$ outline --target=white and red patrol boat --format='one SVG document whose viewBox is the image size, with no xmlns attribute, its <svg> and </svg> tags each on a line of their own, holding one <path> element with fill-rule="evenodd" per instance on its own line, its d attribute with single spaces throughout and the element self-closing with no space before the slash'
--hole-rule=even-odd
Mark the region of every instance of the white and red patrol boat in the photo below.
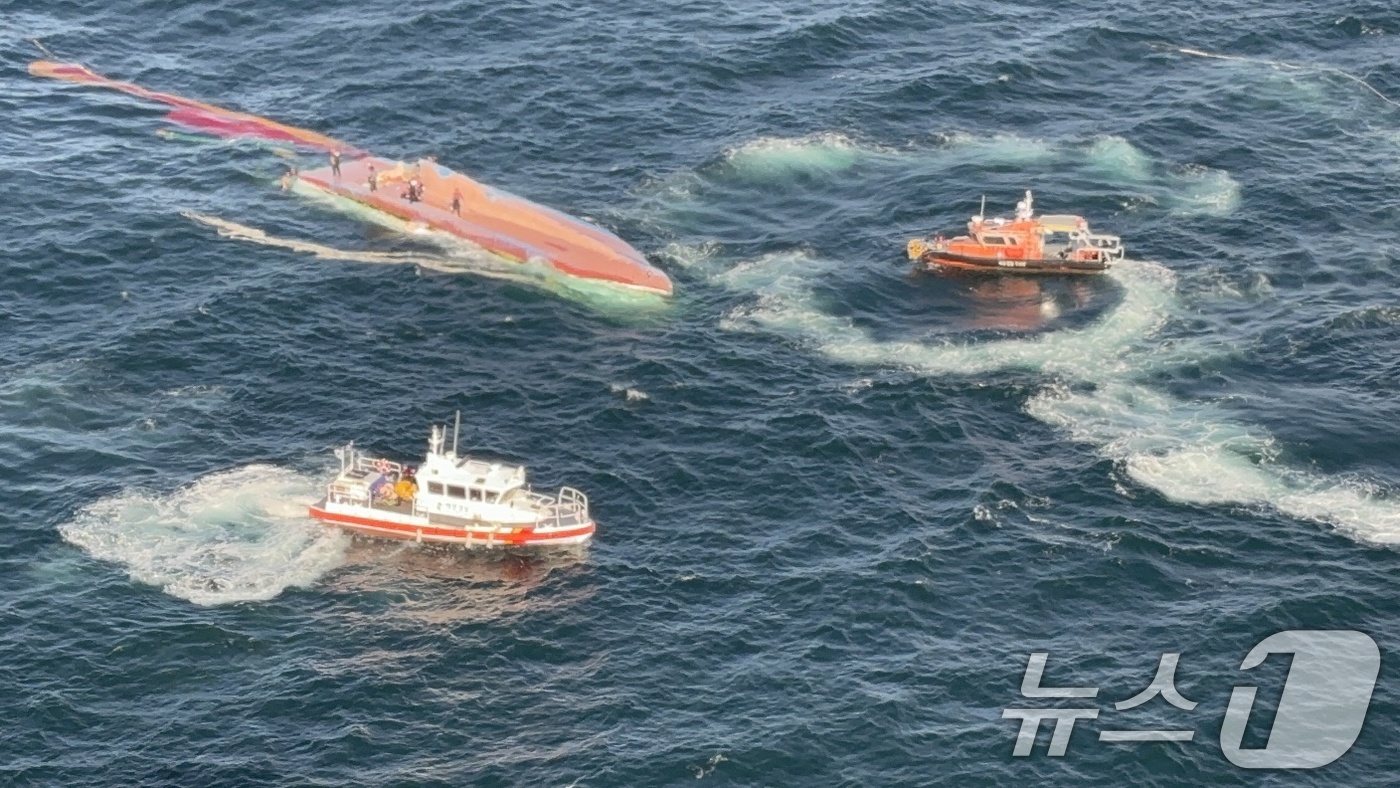
<svg viewBox="0 0 1400 788">
<path fill-rule="evenodd" d="M 309 508 L 310 516 L 365 535 L 479 547 L 571 545 L 589 542 L 595 530 L 584 493 L 564 486 L 554 496 L 534 492 L 527 486 L 525 467 L 458 456 L 456 432 L 451 452 L 444 449 L 445 428 L 433 425 L 426 457 L 417 471 L 388 459 L 368 457 L 349 444 L 335 452 L 341 463 L 340 474 L 329 484 L 326 497 Z"/>
</svg>

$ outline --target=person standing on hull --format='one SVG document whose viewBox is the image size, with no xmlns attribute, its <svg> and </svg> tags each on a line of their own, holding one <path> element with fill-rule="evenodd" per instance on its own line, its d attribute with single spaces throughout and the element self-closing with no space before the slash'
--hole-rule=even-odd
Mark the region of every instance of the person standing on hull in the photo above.
<svg viewBox="0 0 1400 788">
<path fill-rule="evenodd" d="M 367 179 L 368 190 L 372 193 L 377 191 L 378 175 L 373 164 L 370 164 Z"/>
<path fill-rule="evenodd" d="M 461 216 L 461 209 L 462 195 L 460 189 L 454 189 L 451 201 L 451 209 L 454 214 L 459 217 Z"/>
<path fill-rule="evenodd" d="M 341 153 L 337 150 L 332 150 L 330 153 L 330 164 L 333 177 L 338 179 L 341 175 Z"/>
</svg>

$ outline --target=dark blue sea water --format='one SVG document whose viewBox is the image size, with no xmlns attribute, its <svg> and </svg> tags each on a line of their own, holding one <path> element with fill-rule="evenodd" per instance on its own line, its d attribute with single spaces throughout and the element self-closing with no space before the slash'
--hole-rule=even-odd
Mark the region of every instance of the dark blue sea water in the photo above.
<svg viewBox="0 0 1400 788">
<path fill-rule="evenodd" d="M 770 786 L 1395 784 L 1400 730 L 1400 436 L 1399 109 L 1336 73 L 1185 56 L 1172 46 L 1345 69 L 1400 97 L 1400 10 L 1380 2 L 755 3 L 372 0 L 351 4 L 225 0 L 211 3 L 0 1 L 0 620 L 0 782 L 18 785 Z M 285 161 L 258 146 L 160 140 L 161 112 L 128 97 L 29 77 L 30 38 L 112 76 L 305 126 L 390 156 L 426 156 L 613 229 L 673 276 L 678 296 L 661 311 L 574 298 L 453 268 L 445 253 L 275 188 Z M 590 494 L 601 530 L 585 553 L 470 554 L 348 539 L 303 516 L 333 468 L 328 449 L 347 440 L 409 460 L 423 450 L 427 427 L 461 408 L 471 449 L 528 463 L 539 485 L 574 484 Z M 1288 657 L 1242 672 L 1241 659 L 1264 636 L 1288 629 L 1360 629 L 1379 643 L 1383 663 L 1365 727 L 1347 755 L 1316 771 L 1243 771 L 1224 758 L 1218 735 L 1232 687 L 1261 686 L 1245 745 L 1264 747 Z M 1134 259 L 1100 280 L 1069 282 L 911 275 L 902 253 L 908 236 L 961 225 L 983 196 L 1003 214 L 1028 187 L 1044 212 L 1078 212 L 1124 239 Z M 1065 757 L 1047 757 L 1048 723 L 1031 757 L 1013 757 L 1018 725 L 1003 708 L 1078 705 L 1101 711 L 1076 727 Z M 1181 653 L 1175 686 L 1198 707 L 1113 708 L 1149 685 L 1163 652 Z M 1089 702 L 1020 697 L 1030 653 L 1049 652 L 1046 685 L 1101 688 Z M 1192 729 L 1191 743 L 1100 743 L 1101 730 Z M 225 238 L 180 214 L 189 210 L 267 231 L 265 244 Z M 419 263 L 371 266 L 367 252 L 412 252 Z"/>
</svg>

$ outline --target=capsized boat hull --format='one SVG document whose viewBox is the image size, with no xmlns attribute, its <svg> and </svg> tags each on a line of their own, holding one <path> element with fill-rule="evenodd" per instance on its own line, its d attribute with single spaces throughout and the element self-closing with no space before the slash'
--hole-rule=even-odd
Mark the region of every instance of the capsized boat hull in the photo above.
<svg viewBox="0 0 1400 788">
<path fill-rule="evenodd" d="M 957 254 L 944 251 L 927 251 L 918 258 L 918 264 L 928 270 L 946 270 L 950 269 L 999 273 L 1060 275 L 1081 275 L 1102 273 L 1111 267 L 1111 263 L 1100 261 L 1078 261 L 1053 258 L 1024 260 L 1016 259 L 992 258 Z"/>
<path fill-rule="evenodd" d="M 585 544 L 591 539 L 597 527 L 592 520 L 568 527 L 546 529 L 517 525 L 465 524 L 451 524 L 426 517 L 397 513 L 380 509 L 331 503 L 323 500 L 309 508 L 309 516 L 345 530 L 373 537 L 480 548 L 503 547 L 537 547 Z"/>
<path fill-rule="evenodd" d="M 358 148 L 313 131 L 287 125 L 258 116 L 219 107 L 173 94 L 151 90 L 131 83 L 108 78 L 81 64 L 34 61 L 27 68 L 31 75 L 115 90 L 147 100 L 162 103 L 174 108 L 167 116 L 168 120 L 199 131 L 223 137 L 254 137 L 295 144 L 327 151 L 336 150 L 348 155 L 359 153 Z"/>
<path fill-rule="evenodd" d="M 641 254 L 612 233 L 568 215 L 480 183 L 467 176 L 431 162 L 416 167 L 389 160 L 368 156 L 343 163 L 338 178 L 329 167 L 301 173 L 298 178 L 301 183 L 409 222 L 419 224 L 471 242 L 496 255 L 520 263 L 541 259 L 561 274 L 669 296 L 674 289 L 667 275 L 650 264 Z M 403 196 L 408 179 L 416 177 L 422 183 L 422 200 L 411 202 Z M 369 189 L 370 166 L 375 169 L 377 189 Z M 460 194 L 460 212 L 452 211 L 453 194 Z"/>
<path fill-rule="evenodd" d="M 566 277 L 669 296 L 673 289 L 668 277 L 617 236 L 579 219 L 488 186 L 428 161 L 415 174 L 424 185 L 424 201 L 412 204 L 398 198 L 399 189 L 409 176 L 403 164 L 371 157 L 358 148 L 313 131 L 106 77 L 80 64 L 35 61 L 28 67 L 32 75 L 115 90 L 172 107 L 166 119 L 188 129 L 229 139 L 256 139 L 331 152 L 344 156 L 342 177 L 334 177 L 329 168 L 308 172 L 300 179 L 309 186 L 352 200 L 402 220 L 428 226 L 472 242 L 501 257 L 518 262 L 541 260 Z M 371 194 L 365 180 L 371 163 L 381 175 L 384 190 Z M 462 194 L 461 216 L 455 215 L 450 208 L 454 191 Z"/>
</svg>

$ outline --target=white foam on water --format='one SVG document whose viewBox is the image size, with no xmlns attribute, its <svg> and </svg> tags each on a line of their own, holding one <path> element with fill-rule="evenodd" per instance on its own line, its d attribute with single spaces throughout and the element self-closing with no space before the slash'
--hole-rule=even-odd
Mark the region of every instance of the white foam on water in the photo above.
<svg viewBox="0 0 1400 788">
<path fill-rule="evenodd" d="M 611 393 L 623 395 L 627 402 L 637 402 L 649 400 L 650 396 L 642 390 L 634 387 L 632 383 L 610 383 L 609 388 Z"/>
<path fill-rule="evenodd" d="M 682 268 L 706 270 L 710 268 L 720 250 L 720 245 L 712 240 L 696 244 L 685 244 L 677 242 L 669 243 L 658 253 L 667 260 Z"/>
<path fill-rule="evenodd" d="M 1272 508 L 1296 518 L 1333 524 L 1362 540 L 1380 543 L 1400 543 L 1400 502 L 1389 499 L 1372 486 L 1352 480 L 1327 477 L 1280 464 L 1278 446 L 1268 434 L 1232 422 L 1206 405 L 1181 401 L 1144 386 L 1125 382 L 1106 382 L 1089 392 L 1072 392 L 1057 386 L 1032 398 L 1026 410 L 1045 422 L 1064 427 L 1076 441 L 1098 445 L 1105 455 L 1120 462 L 1129 477 L 1174 501 L 1199 505 L 1229 505 Z"/>
<path fill-rule="evenodd" d="M 607 282 L 568 276 L 556 270 L 548 261 L 532 258 L 522 264 L 500 257 L 469 241 L 420 225 L 404 222 L 387 214 L 364 207 L 355 202 L 308 187 L 297 187 L 308 196 L 344 211 L 416 237 L 437 247 L 440 252 L 379 252 L 341 249 L 309 241 L 279 237 L 258 229 L 227 220 L 183 210 L 184 217 L 215 229 L 221 237 L 309 254 L 322 259 L 388 265 L 409 265 L 443 274 L 467 274 L 522 284 L 564 297 L 605 313 L 628 316 L 664 309 L 669 302 L 664 296 Z"/>
<path fill-rule="evenodd" d="M 174 493 L 158 494 L 131 489 L 102 499 L 82 509 L 58 530 L 64 539 L 99 559 L 121 565 L 133 580 L 159 587 L 166 593 L 202 606 L 272 599 L 289 587 L 306 587 L 340 563 L 350 539 L 309 519 L 306 507 L 323 492 L 320 479 L 269 465 L 251 465 L 203 477 Z"/>
<path fill-rule="evenodd" d="M 1227 215 L 1238 206 L 1241 194 L 1240 184 L 1226 171 L 1193 164 L 1173 169 L 1166 168 L 1127 139 L 1119 136 L 1101 136 L 1086 144 L 1063 141 L 1054 143 L 1002 134 L 979 137 L 960 132 L 941 136 L 934 163 L 946 166 L 961 164 L 1006 164 L 1037 168 L 1074 165 L 1086 167 L 1109 182 L 1132 186 L 1144 192 L 1131 205 L 1161 205 L 1176 215 Z"/>
<path fill-rule="evenodd" d="M 1088 161 L 1097 168 L 1116 179 L 1137 183 L 1144 183 L 1152 181 L 1154 177 L 1154 163 L 1151 157 L 1124 138 L 1117 136 L 1105 136 L 1096 139 L 1086 148 L 1084 154 Z"/>
<path fill-rule="evenodd" d="M 741 177 L 758 180 L 782 180 L 798 174 L 834 174 L 848 169 L 856 164 L 861 158 L 880 154 L 877 150 L 861 146 L 843 134 L 828 132 L 796 138 L 763 137 L 745 143 L 724 153 L 725 160 L 734 173 Z"/>
<path fill-rule="evenodd" d="M 963 132 L 954 132 L 936 135 L 941 144 L 938 151 L 941 157 L 968 163 L 995 164 L 1020 164 L 1027 165 L 1039 163 L 1060 157 L 1061 153 L 1055 146 L 1043 140 L 1002 133 L 986 135 L 974 135 Z"/>
<path fill-rule="evenodd" d="M 1361 327 L 1373 327 L 1381 325 L 1400 325 L 1400 307 L 1391 306 L 1373 305 L 1345 312 L 1328 321 L 1328 327 L 1342 325 Z"/>
<path fill-rule="evenodd" d="M 1241 197 L 1241 185 L 1226 171 L 1192 164 L 1166 178 L 1167 202 L 1172 212 L 1179 215 L 1209 215 L 1222 216 L 1229 215 L 1238 207 Z"/>
<path fill-rule="evenodd" d="M 1240 204 L 1241 185 L 1226 171 L 1195 164 L 1165 170 L 1146 153 L 1123 137 L 1107 136 L 1096 139 L 1082 151 L 1088 164 L 1111 180 L 1140 187 L 1151 193 L 1143 196 L 1149 202 L 1162 205 L 1175 215 L 1228 215 Z"/>
<path fill-rule="evenodd" d="M 805 252 L 789 252 L 742 263 L 715 279 L 729 288 L 754 293 L 755 299 L 728 314 L 721 325 L 732 330 L 767 331 L 800 338 L 828 357 L 852 365 L 896 367 L 935 377 L 978 375 L 1013 369 L 1044 373 L 1056 381 L 1026 404 L 1029 415 L 1066 431 L 1073 440 L 1093 446 L 1118 463 L 1134 481 L 1174 501 L 1199 505 L 1267 506 L 1296 518 L 1333 524 L 1362 541 L 1400 544 L 1400 502 L 1357 482 L 1300 471 L 1280 463 L 1275 440 L 1262 430 L 1238 424 L 1210 404 L 1185 401 L 1142 383 L 1152 372 L 1233 352 L 1227 345 L 1204 340 L 1169 342 L 1156 337 L 1178 306 L 1175 275 L 1161 264 L 1127 259 L 1108 273 L 1123 287 L 1122 302 L 1090 326 L 1027 337 L 981 342 L 881 341 L 851 322 L 824 311 L 814 297 L 810 281 L 831 267 Z"/>
<path fill-rule="evenodd" d="M 1126 358 L 1128 351 L 1165 322 L 1173 298 L 1175 277 L 1161 264 L 1128 260 L 1114 267 L 1110 274 L 1125 285 L 1123 302 L 1101 320 L 1083 329 L 1046 333 L 1030 338 L 974 343 L 950 342 L 933 344 L 915 341 L 879 341 L 847 319 L 830 315 L 815 302 L 810 286 L 811 278 L 831 266 L 814 260 L 807 252 L 775 253 L 739 265 L 716 278 L 731 289 L 755 292 L 758 300 L 733 310 L 723 323 L 731 329 L 758 328 L 801 334 L 829 357 L 854 364 L 903 366 L 930 375 L 975 374 L 1014 368 L 1037 370 L 1084 380 L 1118 369 L 1121 375 L 1136 370 L 1142 360 Z"/>
</svg>

